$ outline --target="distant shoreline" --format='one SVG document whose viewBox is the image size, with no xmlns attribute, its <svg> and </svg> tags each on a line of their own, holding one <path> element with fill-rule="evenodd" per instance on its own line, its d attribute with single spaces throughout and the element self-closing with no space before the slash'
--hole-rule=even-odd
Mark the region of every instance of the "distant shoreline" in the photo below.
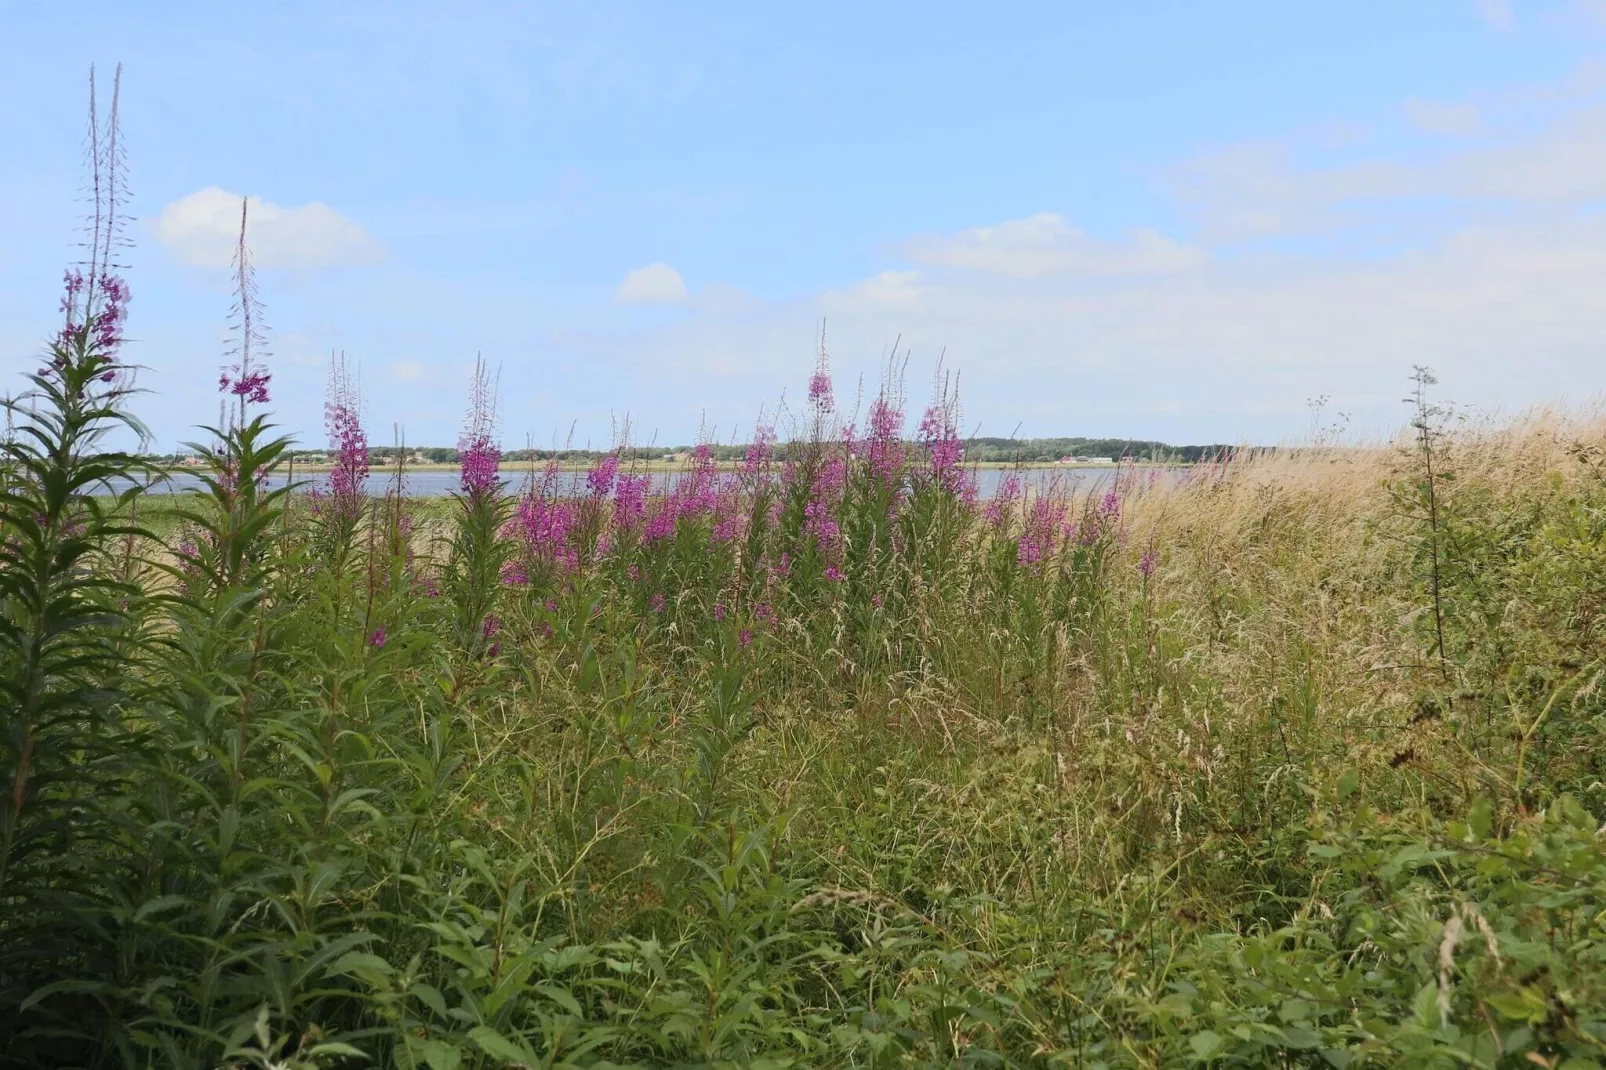
<svg viewBox="0 0 1606 1070">
<path fill-rule="evenodd" d="M 1087 469 L 1100 470 L 1120 467 L 1124 462 L 1016 462 L 987 461 L 963 466 L 989 470 L 1014 469 L 1045 470 Z M 621 472 L 671 473 L 687 470 L 690 464 L 681 462 L 640 462 L 621 464 Z M 405 466 L 405 472 L 455 472 L 460 469 L 458 463 L 410 463 Z M 333 465 L 298 462 L 293 465 L 295 471 L 313 474 L 327 474 L 333 470 Z M 555 467 L 556 472 L 581 473 L 592 470 L 593 463 L 560 462 Z M 1190 468 L 1192 462 L 1133 461 L 1141 468 Z M 161 469 L 166 475 L 205 471 L 202 466 L 167 465 Z M 505 463 L 502 467 L 503 474 L 527 473 L 531 468 L 527 461 Z M 741 462 L 719 462 L 714 466 L 721 471 L 740 470 Z M 394 465 L 374 465 L 370 472 L 375 475 L 394 472 Z M 546 463 L 535 465 L 535 471 L 545 470 Z M 293 466 L 287 461 L 283 467 L 287 470 Z"/>
</svg>

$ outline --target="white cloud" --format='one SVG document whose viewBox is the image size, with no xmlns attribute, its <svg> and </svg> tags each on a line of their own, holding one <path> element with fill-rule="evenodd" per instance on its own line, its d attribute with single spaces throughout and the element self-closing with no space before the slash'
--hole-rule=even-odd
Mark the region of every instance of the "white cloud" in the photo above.
<svg viewBox="0 0 1606 1070">
<path fill-rule="evenodd" d="M 1061 434 L 1153 435 L 1175 441 L 1272 440 L 1301 433 L 1309 422 L 1304 400 L 1325 394 L 1364 431 L 1391 431 L 1407 419 L 1398 401 L 1412 363 L 1429 364 L 1440 374 L 1444 399 L 1487 406 L 1518 406 L 1606 391 L 1606 350 L 1598 326 L 1606 316 L 1606 215 L 1460 224 L 1408 251 L 1372 257 L 1266 254 L 1206 258 L 1188 271 L 1094 276 L 1066 272 L 1029 278 L 988 270 L 885 271 L 848 286 L 769 306 L 737 319 L 700 314 L 677 324 L 568 338 L 565 347 L 599 365 L 677 370 L 677 375 L 653 377 L 651 390 L 617 400 L 642 412 L 700 411 L 709 381 L 719 378 L 726 401 L 721 417 L 742 416 L 740 397 L 754 408 L 788 383 L 794 396 L 808 369 L 811 328 L 825 315 L 840 396 L 851 397 L 856 377 L 873 394 L 885 346 L 895 338 L 915 353 L 909 402 L 918 413 L 925 370 L 945 348 L 947 366 L 961 371 L 967 418 L 987 433 Z"/>
<path fill-rule="evenodd" d="M 684 280 L 677 270 L 665 263 L 656 262 L 647 266 L 629 271 L 613 294 L 615 302 L 621 304 L 678 304 L 686 300 L 688 293 Z"/>
<path fill-rule="evenodd" d="M 1208 241 L 1232 241 L 1332 229 L 1353 221 L 1353 209 L 1415 199 L 1503 202 L 1560 208 L 1606 197 L 1606 108 L 1598 105 L 1575 108 L 1543 126 L 1455 143 L 1400 160 L 1360 156 L 1314 166 L 1299 166 L 1296 144 L 1250 143 L 1224 147 L 1186 162 L 1173 174 L 1172 191 L 1191 213 Z"/>
<path fill-rule="evenodd" d="M 289 208 L 256 197 L 248 197 L 247 244 L 258 267 L 297 269 L 368 263 L 384 258 L 384 250 L 363 228 L 320 201 Z M 210 186 L 168 204 L 154 222 L 157 239 L 184 262 L 204 267 L 229 266 L 240 231 L 241 196 Z"/>
<path fill-rule="evenodd" d="M 919 264 L 973 270 L 1020 278 L 1037 278 L 1057 274 L 1105 276 L 1166 273 L 1194 268 L 1204 261 L 1204 253 L 1177 243 L 1152 230 L 1136 230 L 1122 243 L 1096 241 L 1068 224 L 1060 214 L 1044 212 L 1026 218 L 968 230 L 952 236 L 918 238 L 906 245 L 904 253 Z"/>
<path fill-rule="evenodd" d="M 1446 136 L 1466 136 L 1478 133 L 1482 126 L 1482 119 L 1478 109 L 1469 105 L 1419 100 L 1408 100 L 1403 108 L 1407 120 L 1418 129 L 1431 134 Z"/>
<path fill-rule="evenodd" d="M 1175 441 L 1267 440 L 1307 430 L 1306 399 L 1326 394 L 1365 431 L 1393 431 L 1407 419 L 1398 399 L 1412 364 L 1428 364 L 1441 375 L 1441 398 L 1479 406 L 1512 408 L 1606 393 L 1606 287 L 1606 105 L 1600 68 L 1586 65 L 1563 80 L 1479 94 L 1478 107 L 1413 101 L 1396 110 L 1422 132 L 1397 148 L 1398 118 L 1386 138 L 1292 137 L 1223 147 L 1177 168 L 1173 191 L 1195 226 L 1185 240 L 1139 229 L 1119 239 L 1092 238 L 1056 212 L 909 239 L 894 250 L 895 261 L 859 280 L 783 302 L 758 303 L 738 318 L 695 313 L 677 324 L 602 332 L 571 341 L 573 351 L 612 365 L 677 369 L 631 405 L 697 411 L 702 387 L 716 374 L 726 389 L 762 401 L 778 383 L 800 384 L 809 369 L 811 328 L 825 315 L 842 397 L 859 373 L 871 393 L 886 345 L 896 337 L 917 356 L 909 377 L 914 410 L 923 365 L 946 348 L 948 367 L 962 370 L 967 419 L 990 433 L 1067 433 L 1150 434 Z"/>
<path fill-rule="evenodd" d="M 923 291 L 919 285 L 920 273 L 915 271 L 886 271 L 856 284 L 846 291 L 833 291 L 822 296 L 821 301 L 827 311 L 839 308 L 911 308 L 917 306 Z"/>
<path fill-rule="evenodd" d="M 1515 15 L 1510 0 L 1476 0 L 1476 10 L 1481 19 L 1493 28 L 1502 32 L 1510 32 L 1515 26 Z"/>
</svg>

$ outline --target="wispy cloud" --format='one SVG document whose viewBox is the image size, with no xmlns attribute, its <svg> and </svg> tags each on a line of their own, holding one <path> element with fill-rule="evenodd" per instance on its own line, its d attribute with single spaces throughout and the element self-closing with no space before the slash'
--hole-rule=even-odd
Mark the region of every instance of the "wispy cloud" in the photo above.
<svg viewBox="0 0 1606 1070">
<path fill-rule="evenodd" d="M 248 197 L 248 242 L 257 266 L 264 268 L 304 269 L 375 262 L 385 257 L 384 248 L 359 225 L 320 201 L 288 208 L 256 197 Z M 241 197 L 217 187 L 208 187 L 167 204 L 154 222 L 157 240 L 182 261 L 201 267 L 228 266 L 239 234 Z"/>
<path fill-rule="evenodd" d="M 684 302 L 688 295 L 686 284 L 678 271 L 666 263 L 657 262 L 629 271 L 615 291 L 614 298 L 618 304 L 657 304 L 672 305 Z"/>
<path fill-rule="evenodd" d="M 1076 274 L 1097 276 L 1166 273 L 1197 267 L 1203 260 L 1202 252 L 1177 243 L 1152 230 L 1136 230 L 1122 242 L 1098 242 L 1072 226 L 1058 213 L 1044 212 L 1026 218 L 970 229 L 955 235 L 917 238 L 905 245 L 903 251 L 913 262 L 932 266 L 968 269 L 1027 279 L 1059 274 Z"/>
<path fill-rule="evenodd" d="M 1481 107 L 1402 102 L 1397 112 L 1434 137 L 1311 145 L 1291 139 L 1229 146 L 1180 166 L 1175 193 L 1193 222 L 1173 235 L 1143 229 L 1115 239 L 1094 238 L 1055 211 L 905 240 L 891 250 L 896 263 L 818 293 L 747 308 L 739 319 L 701 312 L 676 323 L 597 332 L 569 343 L 596 361 L 678 369 L 674 385 L 655 379 L 654 406 L 694 405 L 677 384 L 721 379 L 731 391 L 760 389 L 805 367 L 809 324 L 825 315 L 838 368 L 875 375 L 883 347 L 896 336 L 928 361 L 945 349 L 948 363 L 964 370 L 970 411 L 1022 418 L 1029 433 L 1063 433 L 1071 428 L 1180 437 L 1299 432 L 1305 421 L 1304 399 L 1325 394 L 1370 430 L 1392 429 L 1402 420 L 1396 388 L 1413 363 L 1434 365 L 1453 399 L 1495 407 L 1585 396 L 1603 387 L 1599 324 L 1606 319 L 1606 216 L 1595 209 L 1606 196 L 1606 112 L 1589 77 L 1478 99 Z M 779 366 L 751 354 L 794 354 Z"/>
<path fill-rule="evenodd" d="M 896 337 L 916 353 L 914 382 L 944 349 L 949 366 L 963 370 L 968 412 L 1008 417 L 1011 426 L 983 424 L 984 432 L 1005 433 L 1023 419 L 1026 433 L 1148 433 L 1180 438 L 1297 433 L 1303 425 L 1305 399 L 1325 394 L 1369 429 L 1389 430 L 1402 420 L 1396 387 L 1416 362 L 1439 370 L 1449 398 L 1480 404 L 1523 404 L 1601 388 L 1599 324 L 1606 316 L 1606 292 L 1595 282 L 1606 273 L 1606 219 L 1462 226 L 1421 248 L 1379 259 L 1270 255 L 1207 260 L 1189 272 L 1096 278 L 1060 274 L 1026 281 L 985 271 L 882 272 L 852 285 L 768 307 L 764 314 L 728 319 L 701 316 L 674 325 L 607 331 L 567 340 L 570 351 L 599 364 L 678 370 L 673 377 L 620 375 L 619 380 L 653 382 L 620 404 L 660 413 L 697 412 L 706 384 L 717 377 L 737 413 L 744 391 L 753 410 L 780 385 L 806 375 L 810 327 L 821 314 L 828 318 L 832 352 L 846 386 L 863 373 L 872 392 L 884 347 Z"/>
<path fill-rule="evenodd" d="M 1453 143 L 1399 157 L 1353 151 L 1346 159 L 1302 164 L 1297 144 L 1268 142 L 1227 146 L 1188 161 L 1174 172 L 1171 189 L 1208 241 L 1232 241 L 1333 230 L 1387 203 L 1423 199 L 1563 209 L 1606 196 L 1606 105 L 1585 103 L 1554 117 L 1476 136 L 1472 116 L 1437 110 L 1430 115 L 1442 133 L 1456 131 L 1464 136 Z M 1419 127 L 1428 113 L 1419 106 L 1415 112 Z"/>
</svg>

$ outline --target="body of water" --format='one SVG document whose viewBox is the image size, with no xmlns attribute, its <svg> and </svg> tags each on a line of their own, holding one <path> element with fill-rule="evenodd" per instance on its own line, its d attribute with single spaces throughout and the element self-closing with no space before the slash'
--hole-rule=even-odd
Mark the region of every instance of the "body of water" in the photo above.
<svg viewBox="0 0 1606 1070">
<path fill-rule="evenodd" d="M 1111 479 L 1117 470 L 1113 467 L 1027 467 L 1017 472 L 1027 488 L 1056 486 L 1082 493 Z M 404 492 L 411 497 L 444 497 L 459 489 L 459 477 L 457 471 L 426 470 L 407 473 Z M 980 497 L 994 497 L 1004 479 L 1018 470 L 985 467 L 976 471 Z M 200 489 L 204 486 L 195 475 L 180 471 L 151 489 L 155 493 L 181 493 Z M 585 495 L 585 471 L 564 470 L 557 474 L 557 490 L 560 495 L 577 497 Z M 1137 479 L 1164 481 L 1176 480 L 1187 469 L 1171 466 L 1140 466 L 1136 469 Z M 649 473 L 651 494 L 660 494 L 687 476 L 683 471 Z M 369 475 L 365 488 L 371 496 L 383 496 L 394 486 L 394 475 L 381 472 Z M 508 493 L 517 493 L 530 478 L 527 470 L 503 471 L 503 484 Z M 296 474 L 296 483 L 303 488 L 327 487 L 328 477 L 326 473 Z M 285 476 L 279 475 L 270 482 L 274 486 L 284 486 Z"/>
</svg>

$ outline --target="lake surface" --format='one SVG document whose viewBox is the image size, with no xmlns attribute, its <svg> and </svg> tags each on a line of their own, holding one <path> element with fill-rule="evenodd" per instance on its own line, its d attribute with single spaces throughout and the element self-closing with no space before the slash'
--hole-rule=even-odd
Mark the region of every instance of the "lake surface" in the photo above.
<svg viewBox="0 0 1606 1070">
<path fill-rule="evenodd" d="M 1023 484 L 1034 489 L 1054 485 L 1081 493 L 1109 481 L 1117 470 L 1113 467 L 1027 467 L 1019 472 Z M 418 471 L 406 474 L 405 493 L 412 497 L 444 497 L 459 489 L 459 477 L 457 471 Z M 204 486 L 197 477 L 188 473 L 178 472 L 151 489 L 153 493 L 179 493 L 200 489 Z M 1015 470 L 986 467 L 976 472 L 980 497 L 995 497 L 1001 482 Z M 584 471 L 565 470 L 557 474 L 557 493 L 562 496 L 579 497 L 586 493 Z M 1140 466 L 1135 470 L 1140 480 L 1172 481 L 1187 469 L 1177 467 Z M 660 494 L 687 476 L 685 472 L 649 472 L 651 494 Z M 366 481 L 366 490 L 372 496 L 382 496 L 392 488 L 395 478 L 389 473 L 373 473 Z M 510 494 L 518 492 L 529 478 L 528 469 L 514 469 L 503 473 L 503 485 Z M 305 489 L 328 486 L 328 475 L 323 473 L 305 475 L 298 473 L 295 482 Z M 284 486 L 285 476 L 279 476 L 270 481 L 272 486 Z"/>
</svg>

